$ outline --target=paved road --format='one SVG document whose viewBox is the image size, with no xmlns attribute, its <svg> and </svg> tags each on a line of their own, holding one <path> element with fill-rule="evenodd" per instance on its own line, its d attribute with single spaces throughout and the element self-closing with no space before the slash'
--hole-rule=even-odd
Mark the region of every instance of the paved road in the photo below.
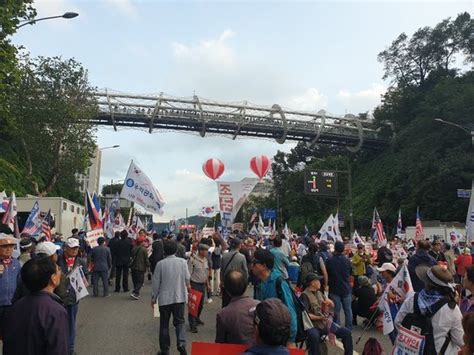
<svg viewBox="0 0 474 355">
<path fill-rule="evenodd" d="M 113 293 L 107 298 L 97 297 L 87 297 L 80 302 L 77 327 L 76 351 L 78 355 L 102 355 L 106 354 L 121 355 L 145 355 L 156 354 L 159 349 L 158 333 L 159 329 L 159 320 L 153 316 L 150 304 L 151 285 L 147 280 L 142 293 L 142 298 L 137 301 L 131 299 L 129 293 Z M 188 338 L 188 352 L 190 355 L 191 341 L 202 341 L 213 342 L 215 334 L 215 315 L 220 308 L 220 299 L 215 299 L 213 303 L 206 304 L 201 318 L 206 325 L 199 327 L 198 334 L 187 333 Z M 391 350 L 389 338 L 373 331 L 364 332 L 364 337 L 355 350 L 361 352 L 364 344 L 368 337 L 376 337 L 381 343 L 385 351 Z M 171 324 L 172 343 L 171 348 L 172 354 L 176 354 L 176 339 L 174 335 L 174 329 Z M 359 326 L 353 330 L 353 338 L 355 342 L 363 330 Z M 330 347 L 329 354 L 343 354 L 340 350 Z"/>
</svg>

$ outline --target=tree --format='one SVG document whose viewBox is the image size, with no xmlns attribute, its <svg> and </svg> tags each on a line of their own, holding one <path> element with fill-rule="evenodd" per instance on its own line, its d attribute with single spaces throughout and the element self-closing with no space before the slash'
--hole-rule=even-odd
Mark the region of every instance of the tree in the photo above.
<svg viewBox="0 0 474 355">
<path fill-rule="evenodd" d="M 27 57 L 22 60 L 20 68 L 20 83 L 13 96 L 12 114 L 13 114 L 12 135 L 16 142 L 20 144 L 17 148 L 18 153 L 24 157 L 27 177 L 35 194 L 39 196 L 46 196 L 53 192 L 59 180 L 84 172 L 89 165 L 96 148 L 95 141 L 95 129 L 90 120 L 96 113 L 97 107 L 92 94 L 93 90 L 88 81 L 87 71 L 81 65 L 73 59 L 64 60 L 58 57 L 50 58 L 40 57 L 32 60 Z"/>
<path fill-rule="evenodd" d="M 447 19 L 438 24 L 435 28 L 425 27 L 418 29 L 410 39 L 405 33 L 400 34 L 392 43 L 390 47 L 378 54 L 378 60 L 384 64 L 384 74 L 383 79 L 391 79 L 392 84 L 400 87 L 411 86 L 422 87 L 431 72 L 441 69 L 449 73 L 450 65 L 454 63 L 456 54 L 461 54 L 465 55 L 467 61 L 472 60 L 472 39 L 471 34 L 473 30 L 473 22 L 470 17 L 469 13 L 466 12 L 458 15 L 454 21 Z"/>
<path fill-rule="evenodd" d="M 122 189 L 123 185 L 122 183 L 119 183 L 115 184 L 105 184 L 102 186 L 102 190 L 101 192 L 102 196 L 109 195 L 111 194 L 114 195 L 117 193 L 120 194 Z"/>
<path fill-rule="evenodd" d="M 8 126 L 9 122 L 8 115 L 11 105 L 9 100 L 13 89 L 18 82 L 19 77 L 19 73 L 17 65 L 17 48 L 12 45 L 8 37 L 15 33 L 17 27 L 21 20 L 30 21 L 35 17 L 36 12 L 32 5 L 33 0 L 3 0 L 0 9 L 0 138 L 4 137 L 8 132 Z"/>
</svg>

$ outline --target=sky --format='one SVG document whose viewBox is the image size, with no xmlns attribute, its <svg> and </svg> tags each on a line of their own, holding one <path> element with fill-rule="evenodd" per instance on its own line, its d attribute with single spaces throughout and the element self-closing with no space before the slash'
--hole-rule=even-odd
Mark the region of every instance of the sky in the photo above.
<svg viewBox="0 0 474 355">
<path fill-rule="evenodd" d="M 132 94 L 164 94 L 181 97 L 197 96 L 215 101 L 252 103 L 271 106 L 276 103 L 288 108 L 316 112 L 322 109 L 337 115 L 370 111 L 377 105 L 390 83 L 382 80 L 383 68 L 376 55 L 386 48 L 402 31 L 410 35 L 420 27 L 433 26 L 447 17 L 454 17 L 461 12 L 474 10 L 471 2 L 453 1 L 365 1 L 217 1 L 37 0 L 35 4 L 39 17 L 59 15 L 67 11 L 78 12 L 79 16 L 70 20 L 56 19 L 21 28 L 11 39 L 15 44 L 24 46 L 32 55 L 74 57 L 88 69 L 90 82 L 94 86 Z M 118 149 L 107 149 L 102 152 L 101 184 L 124 180 L 131 159 L 149 176 L 165 199 L 164 215 L 154 220 L 162 221 L 184 217 L 186 207 L 190 216 L 198 214 L 202 207 L 218 204 L 216 183 L 203 174 L 201 166 L 208 158 L 218 158 L 225 163 L 225 171 L 221 181 L 238 181 L 245 177 L 255 177 L 248 165 L 253 156 L 265 154 L 271 157 L 279 150 L 288 152 L 296 143 L 279 144 L 270 140 L 208 136 L 201 138 L 197 133 L 155 132 L 126 129 L 114 130 L 102 127 L 97 130 L 97 143 L 100 148 L 120 144 Z"/>
</svg>

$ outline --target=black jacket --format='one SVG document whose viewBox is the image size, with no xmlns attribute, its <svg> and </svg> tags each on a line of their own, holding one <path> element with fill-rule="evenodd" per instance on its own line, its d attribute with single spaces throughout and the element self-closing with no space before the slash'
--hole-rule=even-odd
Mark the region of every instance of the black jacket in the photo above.
<svg viewBox="0 0 474 355">
<path fill-rule="evenodd" d="M 129 266 L 131 257 L 131 252 L 133 248 L 133 244 L 131 239 L 127 238 L 123 239 L 121 239 L 117 242 L 113 244 L 112 254 L 115 261 L 115 265 L 118 266 Z"/>
<path fill-rule="evenodd" d="M 150 263 L 151 267 L 151 272 L 153 273 L 155 269 L 157 263 L 164 258 L 163 243 L 161 239 L 157 239 L 159 240 L 154 241 L 152 245 L 152 253 L 149 258 Z"/>
<path fill-rule="evenodd" d="M 67 312 L 61 301 L 56 295 L 48 293 L 44 291 L 39 291 L 24 297 L 17 302 L 15 304 L 7 314 L 5 321 L 7 325 L 4 330 L 3 345 L 3 354 L 8 355 L 15 355 L 19 354 L 30 355 L 62 355 L 68 353 L 69 333 L 69 329 Z"/>
<path fill-rule="evenodd" d="M 82 270 L 86 276 L 88 272 L 87 265 L 83 258 L 77 256 L 74 263 L 73 267 L 68 272 L 68 269 L 64 254 L 60 256 L 59 255 L 57 263 L 61 270 L 61 280 L 59 285 L 54 292 L 61 298 L 65 305 L 73 305 L 77 303 L 75 289 L 70 285 L 69 275 L 70 271 L 74 270 L 77 266 L 82 266 Z"/>
</svg>

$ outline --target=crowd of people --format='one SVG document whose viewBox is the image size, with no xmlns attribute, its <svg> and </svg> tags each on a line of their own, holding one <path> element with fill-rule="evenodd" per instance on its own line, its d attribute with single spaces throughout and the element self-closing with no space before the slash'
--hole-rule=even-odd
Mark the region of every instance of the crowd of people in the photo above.
<svg viewBox="0 0 474 355">
<path fill-rule="evenodd" d="M 74 229 L 70 238 L 47 240 L 22 236 L 18 259 L 12 256 L 17 239 L 6 235 L 0 236 L 0 330 L 4 354 L 74 354 L 76 321 L 80 305 L 71 272 L 79 267 L 92 285 L 92 297 L 109 297 L 109 286 L 114 286 L 114 291 L 130 293 L 130 300 L 139 300 L 146 277 L 152 282 L 151 306 L 160 311 L 159 354 L 171 353 L 170 320 L 172 315 L 177 341 L 176 347 L 179 354 L 187 354 L 187 332 L 198 333 L 206 303 L 221 298 L 221 310 L 216 314 L 215 343 L 246 344 L 246 354 L 288 354 L 291 348 L 305 348 L 309 354 L 320 354 L 339 339 L 346 355 L 352 354 L 354 348 L 353 329 L 361 321 L 362 327 L 381 330 L 384 319 L 381 303 L 386 298 L 394 327 L 387 335 L 395 347 L 400 329 L 416 329 L 425 337 L 423 354 L 472 354 L 474 350 L 474 302 L 471 297 L 474 290 L 473 248 L 447 244 L 440 239 L 411 241 L 397 239 L 383 243 L 321 240 L 318 236 L 274 235 L 257 237 L 236 231 L 226 238 L 217 233 L 205 236 L 195 233 L 149 233 L 142 229 L 133 237 L 125 230 L 118 232 L 110 239 L 100 237 L 93 249 L 85 242 L 84 234 Z M 389 289 L 397 275 L 406 270 L 413 290 L 402 297 Z M 376 354 L 383 349 L 375 338 L 367 339 L 364 349 L 365 354 Z M 193 313 L 186 309 L 191 295 L 199 295 Z M 128 287 L 130 273 L 133 287 Z"/>
</svg>

